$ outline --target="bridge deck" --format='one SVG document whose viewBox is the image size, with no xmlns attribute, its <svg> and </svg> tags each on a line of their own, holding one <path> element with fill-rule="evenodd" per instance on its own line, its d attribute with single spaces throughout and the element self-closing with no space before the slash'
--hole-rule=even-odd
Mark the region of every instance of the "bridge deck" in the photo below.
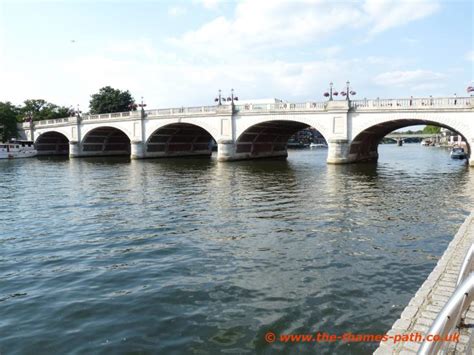
<svg viewBox="0 0 474 355">
<path fill-rule="evenodd" d="M 465 221 L 432 272 L 403 311 L 400 318 L 393 324 L 392 328 L 387 334 L 389 335 L 419 333 L 425 336 L 433 322 L 454 291 L 460 268 L 465 255 L 474 241 L 474 211 Z M 382 342 L 374 354 L 413 354 L 417 352 L 422 343 L 414 342 L 399 342 L 396 344 L 388 341 Z M 474 306 L 467 312 L 466 323 L 468 327 L 462 329 L 459 343 L 451 343 L 449 349 L 449 354 L 465 354 L 467 345 L 469 338 L 469 327 L 474 327 Z"/>
</svg>

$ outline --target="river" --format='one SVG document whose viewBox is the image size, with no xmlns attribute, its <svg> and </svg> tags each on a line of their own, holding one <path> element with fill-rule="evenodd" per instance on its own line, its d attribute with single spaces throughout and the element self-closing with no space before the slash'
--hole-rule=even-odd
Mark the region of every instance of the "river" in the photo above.
<svg viewBox="0 0 474 355">
<path fill-rule="evenodd" d="M 408 143 L 402 147 L 381 144 L 379 163 L 337 166 L 325 164 L 326 150 L 290 151 L 289 159 L 219 163 L 214 159 L 179 159 L 131 161 L 127 158 L 38 158 L 0 162 L 0 334 L 0 354 L 51 353 L 125 353 L 200 354 L 221 352 L 238 354 L 275 353 L 368 354 L 377 347 L 377 343 L 346 343 L 342 342 L 299 344 L 266 343 L 264 334 L 351 333 L 382 334 L 388 330 L 432 269 L 470 210 L 474 196 L 473 171 L 461 162 L 450 159 L 447 150 Z"/>
</svg>

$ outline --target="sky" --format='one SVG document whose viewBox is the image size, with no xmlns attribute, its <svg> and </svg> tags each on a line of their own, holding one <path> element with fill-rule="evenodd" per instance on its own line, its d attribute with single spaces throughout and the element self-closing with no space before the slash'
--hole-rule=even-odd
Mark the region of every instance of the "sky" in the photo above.
<svg viewBox="0 0 474 355">
<path fill-rule="evenodd" d="M 232 88 L 240 99 L 277 98 L 294 102 L 326 100 L 323 95 L 332 80 L 336 90 L 344 89 L 347 79 L 356 93 L 355 99 L 457 95 L 467 97 L 466 88 L 474 78 L 474 2 L 467 0 L 454 1 L 422 0 L 381 0 L 339 1 L 335 0 L 267 1 L 248 0 L 236 1 L 203 0 L 173 1 L 91 1 L 87 0 L 49 1 L 0 0 L 0 100 L 20 104 L 27 99 L 42 99 L 64 106 L 79 106 L 86 113 L 90 96 L 106 85 L 129 91 L 138 102 L 142 97 L 149 108 L 213 105 L 219 89 L 227 96 Z"/>
</svg>

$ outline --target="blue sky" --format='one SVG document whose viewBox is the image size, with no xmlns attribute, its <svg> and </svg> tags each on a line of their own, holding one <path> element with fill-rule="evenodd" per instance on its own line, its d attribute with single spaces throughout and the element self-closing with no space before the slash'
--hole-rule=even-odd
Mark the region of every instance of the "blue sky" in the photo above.
<svg viewBox="0 0 474 355">
<path fill-rule="evenodd" d="M 276 1 L 267 2 L 251 0 L 235 1 L 201 0 L 177 1 L 42 1 L 0 0 L 0 101 L 11 101 L 19 105 L 24 99 L 41 98 L 65 106 L 78 105 L 86 112 L 90 96 L 106 85 L 129 90 L 138 101 L 143 95 L 149 108 L 180 106 L 211 105 L 219 87 L 227 94 L 232 87 L 241 99 L 277 98 L 293 101 L 321 100 L 330 80 L 340 89 L 348 79 L 359 98 L 459 95 L 466 95 L 465 88 L 474 80 L 474 3 L 470 1 L 406 1 L 384 0 L 339 1 L 329 0 Z"/>
</svg>

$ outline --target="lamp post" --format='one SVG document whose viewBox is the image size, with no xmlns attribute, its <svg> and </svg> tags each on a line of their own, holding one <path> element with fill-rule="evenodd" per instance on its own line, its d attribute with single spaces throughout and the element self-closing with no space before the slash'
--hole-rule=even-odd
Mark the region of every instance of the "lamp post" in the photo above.
<svg viewBox="0 0 474 355">
<path fill-rule="evenodd" d="M 214 101 L 217 102 L 220 107 L 222 104 L 222 102 L 231 102 L 232 106 L 234 103 L 234 101 L 238 101 L 239 100 L 237 96 L 234 96 L 234 90 L 232 87 L 231 92 L 231 94 L 227 99 L 221 95 L 221 89 L 218 90 L 218 97 L 215 98 Z"/>
<path fill-rule="evenodd" d="M 325 92 L 324 95 L 325 97 L 329 97 L 329 101 L 332 101 L 333 99 L 333 82 L 330 82 L 330 87 L 329 92 Z M 337 95 L 337 91 L 335 94 Z"/>
<path fill-rule="evenodd" d="M 326 97 L 329 97 L 329 101 L 331 101 L 333 100 L 333 96 L 338 96 L 339 93 L 337 91 L 333 91 L 333 82 L 330 82 L 329 87 L 330 85 L 329 92 L 325 92 L 323 95 Z"/>
<path fill-rule="evenodd" d="M 219 89 L 218 92 L 218 94 L 219 92 L 218 97 L 217 97 L 213 100 L 218 103 L 219 106 L 222 105 L 221 89 Z"/>
<path fill-rule="evenodd" d="M 339 95 L 344 96 L 346 100 L 350 100 L 350 96 L 352 96 L 356 95 L 356 92 L 350 89 L 350 83 L 348 80 L 346 83 L 346 87 L 345 89 L 338 92 L 333 90 L 333 82 L 330 82 L 329 87 L 329 92 L 326 92 L 322 95 L 329 98 L 329 101 L 332 101 L 334 96 L 338 96 Z"/>
<path fill-rule="evenodd" d="M 356 95 L 356 92 L 351 90 L 350 89 L 350 83 L 348 80 L 346 83 L 346 89 L 345 91 L 341 91 L 341 95 L 345 97 L 348 102 L 350 100 L 350 96 L 352 96 Z"/>
<path fill-rule="evenodd" d="M 78 118 L 82 117 L 81 116 L 82 111 L 80 111 L 80 106 L 81 105 L 77 104 L 77 108 L 75 112 L 75 116 Z"/>
<path fill-rule="evenodd" d="M 141 103 L 137 105 L 142 108 L 140 109 L 143 111 L 144 111 L 144 107 L 148 106 L 144 103 L 143 99 L 143 95 L 141 98 Z"/>
</svg>

